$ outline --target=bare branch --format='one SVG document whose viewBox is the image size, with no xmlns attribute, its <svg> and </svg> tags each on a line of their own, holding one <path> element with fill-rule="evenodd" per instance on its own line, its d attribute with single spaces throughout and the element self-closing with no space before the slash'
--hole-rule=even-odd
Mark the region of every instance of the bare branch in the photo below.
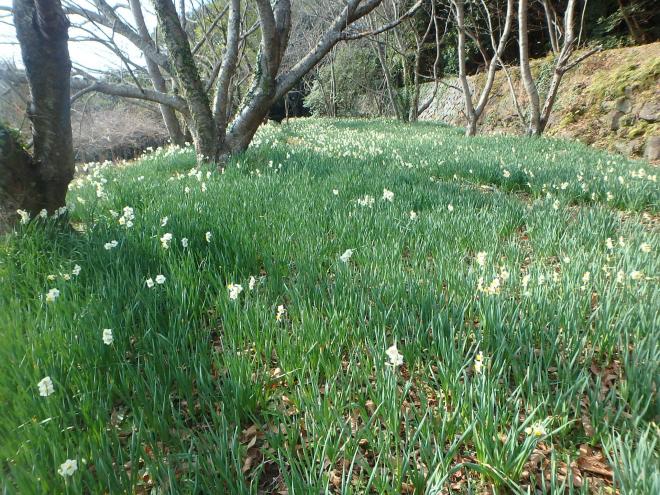
<svg viewBox="0 0 660 495">
<path fill-rule="evenodd" d="M 178 96 L 162 93 L 148 89 L 140 89 L 132 85 L 108 83 L 103 81 L 74 78 L 72 81 L 72 88 L 77 89 L 77 93 L 73 95 L 76 99 L 85 94 L 93 91 L 115 96 L 150 101 L 171 107 L 187 115 L 188 112 L 185 100 Z"/>
<path fill-rule="evenodd" d="M 566 72 L 572 69 L 586 59 L 594 54 L 599 52 L 603 49 L 602 45 L 598 45 L 600 46 L 595 47 L 583 54 L 572 62 L 566 66 L 562 67 L 562 72 Z"/>
<path fill-rule="evenodd" d="M 383 33 L 396 27 L 405 20 L 413 16 L 423 4 L 423 0 L 420 0 L 404 14 L 397 19 L 378 28 L 367 31 L 350 33 L 344 31 L 341 35 L 341 40 L 354 40 L 369 36 L 377 35 Z"/>
<path fill-rule="evenodd" d="M 370 0 L 361 5 L 361 0 L 349 0 L 349 2 L 339 15 L 334 19 L 331 25 L 321 38 L 315 47 L 288 71 L 277 78 L 277 83 L 276 98 L 281 97 L 293 87 L 299 79 L 303 77 L 310 70 L 341 40 L 342 32 L 352 23 L 368 14 L 380 4 L 382 0 Z"/>
<path fill-rule="evenodd" d="M 191 50 L 192 54 L 194 55 L 202 48 L 204 44 L 208 39 L 208 35 L 214 30 L 225 15 L 230 7 L 227 3 L 220 13 L 214 20 L 209 27 L 205 30 L 204 34 L 200 40 Z"/>
<path fill-rule="evenodd" d="M 235 72 L 237 62 L 239 53 L 240 17 L 240 0 L 231 0 L 231 10 L 228 22 L 228 30 L 225 51 L 222 64 L 219 75 L 214 105 L 214 113 L 217 129 L 220 134 L 220 141 L 223 143 L 227 125 L 227 118 L 228 94 L 231 78 Z"/>
<path fill-rule="evenodd" d="M 166 56 L 158 51 L 157 46 L 153 42 L 146 40 L 130 26 L 126 23 L 116 14 L 114 9 L 104 0 L 94 0 L 96 6 L 99 12 L 94 12 L 90 10 L 82 8 L 67 1 L 64 11 L 68 14 L 79 15 L 93 23 L 99 25 L 112 29 L 125 38 L 144 53 L 144 55 L 166 70 L 171 73 L 169 62 Z"/>
</svg>

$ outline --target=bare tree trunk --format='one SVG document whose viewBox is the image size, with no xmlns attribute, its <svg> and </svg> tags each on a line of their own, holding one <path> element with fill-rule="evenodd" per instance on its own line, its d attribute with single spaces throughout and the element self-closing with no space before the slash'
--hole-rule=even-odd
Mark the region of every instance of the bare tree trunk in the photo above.
<svg viewBox="0 0 660 495">
<path fill-rule="evenodd" d="M 408 117 L 408 122 L 417 122 L 418 118 L 420 88 L 420 84 L 421 55 L 421 43 L 418 42 L 414 57 L 413 70 L 413 81 L 412 96 L 410 102 Z"/>
<path fill-rule="evenodd" d="M 238 61 L 239 53 L 239 44 L 241 17 L 240 8 L 240 0 L 231 0 L 231 8 L 227 28 L 228 30 L 225 51 L 218 79 L 214 104 L 214 111 L 216 126 L 219 153 L 225 153 L 225 146 L 226 132 L 231 104 L 230 93 L 230 87 L 231 79 L 235 72 Z"/>
<path fill-rule="evenodd" d="M 180 123 L 173 108 L 163 104 L 159 104 L 159 108 L 172 143 L 182 146 L 185 142 L 185 138 L 181 128 Z M 132 13 L 140 35 L 146 43 L 151 43 L 152 41 L 144 19 L 140 0 L 129 0 Z M 162 93 L 167 93 L 167 85 L 158 65 L 148 57 L 145 57 L 146 67 L 154 89 Z"/>
<path fill-rule="evenodd" d="M 527 34 L 527 0 L 519 0 L 519 38 L 521 73 L 524 85 L 530 101 L 530 110 L 529 135 L 539 135 L 543 133 L 548 123 L 551 112 L 558 94 L 560 84 L 564 74 L 589 56 L 599 51 L 601 47 L 594 48 L 585 53 L 572 62 L 570 60 L 576 49 L 575 18 L 576 0 L 568 0 L 564 17 L 563 36 L 561 49 L 555 60 L 554 69 L 548 92 L 545 98 L 542 109 L 540 106 L 540 99 L 536 85 L 532 77 L 529 62 Z"/>
<path fill-rule="evenodd" d="M 529 101 L 529 106 L 530 112 L 528 133 L 532 135 L 538 135 L 542 133 L 541 126 L 540 99 L 538 91 L 531 72 L 529 61 L 528 26 L 528 0 L 519 0 L 519 7 L 518 11 L 519 21 L 519 44 L 521 76 Z"/>
<path fill-rule="evenodd" d="M 410 103 L 408 118 L 408 122 L 417 122 L 419 112 L 420 80 L 421 58 L 421 43 L 418 43 L 418 47 L 415 52 L 414 60 L 413 89 L 412 97 Z"/>
<path fill-rule="evenodd" d="M 185 0 L 179 0 L 179 10 L 180 10 L 179 14 L 180 22 L 181 26 L 185 33 L 186 27 L 187 22 L 185 8 Z"/>
<path fill-rule="evenodd" d="M 414 61 L 413 94 L 409 111 L 409 116 L 408 120 L 411 122 L 417 122 L 420 112 L 420 92 L 421 76 L 420 72 L 421 68 L 421 57 L 424 43 L 434 25 L 438 26 L 435 22 L 435 7 L 433 2 L 431 2 L 431 10 L 429 22 L 423 35 L 420 37 L 416 29 L 414 29 L 415 45 Z"/>
<path fill-rule="evenodd" d="M 407 60 L 408 53 L 407 44 L 404 38 L 398 30 L 393 30 L 392 32 L 396 49 L 399 55 L 399 60 L 401 64 L 402 86 L 398 95 L 398 98 L 402 120 L 407 122 L 410 115 L 410 108 L 411 99 L 410 88 L 411 80 L 409 75 L 408 58 Z M 395 18 L 399 17 L 399 11 L 400 3 L 396 0 L 391 0 L 389 4 L 392 11 L 392 16 Z"/>
<path fill-rule="evenodd" d="M 482 115 L 489 100 L 491 90 L 495 80 L 497 67 L 505 50 L 512 27 L 515 12 L 514 5 L 514 0 L 507 0 L 507 10 L 506 10 L 504 27 L 497 44 L 495 40 L 495 31 L 489 10 L 485 2 L 484 5 L 491 43 L 494 55 L 489 62 L 486 80 L 479 99 L 474 110 L 477 122 Z"/>
<path fill-rule="evenodd" d="M 568 62 L 576 47 L 575 24 L 574 16 L 575 12 L 576 0 L 569 0 L 566 9 L 564 16 L 564 37 L 562 47 L 557 59 L 550 85 L 540 116 L 540 127 L 539 132 L 542 133 L 547 125 L 564 73 L 568 70 Z"/>
<path fill-rule="evenodd" d="M 331 113 L 331 117 L 336 118 L 337 116 L 337 86 L 335 70 L 335 52 L 333 48 L 330 55 L 330 73 L 331 77 L 330 96 L 331 99 L 330 103 Z"/>
<path fill-rule="evenodd" d="M 397 120 L 403 120 L 402 113 L 400 106 L 400 102 L 394 90 L 391 72 L 387 63 L 387 61 L 384 43 L 376 39 L 374 42 L 376 53 L 384 76 L 388 97 L 395 113 Z"/>
<path fill-rule="evenodd" d="M 453 0 L 458 33 L 458 41 L 457 45 L 459 64 L 459 79 L 461 84 L 464 97 L 465 114 L 467 121 L 466 131 L 465 132 L 466 136 L 474 136 L 476 132 L 476 117 L 472 99 L 472 94 L 467 77 L 466 68 L 465 30 L 464 13 L 464 0 Z"/>
<path fill-rule="evenodd" d="M 42 209 L 42 197 L 39 191 L 40 187 L 39 168 L 30 155 L 18 141 L 18 134 L 7 128 L 0 123 L 0 234 L 4 233 L 7 227 L 15 222 L 18 218 L 15 210 L 22 209 L 34 216 Z"/>
<path fill-rule="evenodd" d="M 431 13 L 434 27 L 435 35 L 436 55 L 433 66 L 433 71 L 434 87 L 432 92 L 429 96 L 426 101 L 421 104 L 418 109 L 418 115 L 420 115 L 429 108 L 436 96 L 439 84 L 439 77 L 438 70 L 441 60 L 441 44 L 446 32 L 449 19 L 448 15 L 445 26 L 445 30 L 442 35 L 440 33 L 438 19 L 435 9 L 435 2 L 432 2 L 432 8 Z"/>
<path fill-rule="evenodd" d="M 21 147 L 6 129 L 0 129 L 0 210 L 9 211 L 21 208 L 33 215 L 44 209 L 53 214 L 64 205 L 68 186 L 73 177 L 74 163 L 70 117 L 70 76 L 71 64 L 67 45 L 69 24 L 64 14 L 59 0 L 14 0 L 14 23 L 20 45 L 31 97 L 28 113 L 32 126 L 34 149 L 32 157 Z"/>
<path fill-rule="evenodd" d="M 382 0 L 348 0 L 342 11 L 333 21 L 312 50 L 299 60 L 284 74 L 278 74 L 283 55 L 288 43 L 291 26 L 291 5 L 289 0 L 279 0 L 272 7 L 269 0 L 256 0 L 262 37 L 254 83 L 249 93 L 245 104 L 232 123 L 227 134 L 226 146 L 231 153 L 241 152 L 247 148 L 259 126 L 263 121 L 274 101 L 285 96 L 306 73 L 310 70 L 342 39 L 358 39 L 362 34 L 356 36 L 345 33 L 345 29 L 357 20 L 367 15 L 380 4 Z"/>
<path fill-rule="evenodd" d="M 550 3 L 550 0 L 542 0 L 542 4 L 544 9 L 546 20 L 547 27 L 553 53 L 557 54 L 560 50 L 559 45 L 556 26 L 557 19 L 556 18 L 556 12 Z"/>
<path fill-rule="evenodd" d="M 276 79 L 285 49 L 288 44 L 291 25 L 291 9 L 289 0 L 281 0 L 271 7 L 269 0 L 255 0 L 260 21 L 262 38 L 258 56 L 255 78 L 247 97 L 247 101 L 233 122 L 231 128 L 227 133 L 226 144 L 229 154 L 243 151 L 247 148 L 258 128 L 264 120 L 274 102 L 279 97 L 283 97 L 300 78 L 296 78 L 289 87 L 283 88 L 281 94 L 277 95 L 278 85 Z"/>
<path fill-rule="evenodd" d="M 165 42 L 169 52 L 169 58 L 175 72 L 190 113 L 189 123 L 195 146 L 197 155 L 208 160 L 215 160 L 218 153 L 216 128 L 208 97 L 192 55 L 188 38 L 181 25 L 176 9 L 172 0 L 154 0 L 154 5 L 159 23 L 163 29 Z"/>
<path fill-rule="evenodd" d="M 411 80 L 409 74 L 409 69 L 408 62 L 405 56 L 401 56 L 401 61 L 403 84 L 402 88 L 403 92 L 402 116 L 407 123 L 409 117 L 411 100 L 410 89 Z"/>
</svg>

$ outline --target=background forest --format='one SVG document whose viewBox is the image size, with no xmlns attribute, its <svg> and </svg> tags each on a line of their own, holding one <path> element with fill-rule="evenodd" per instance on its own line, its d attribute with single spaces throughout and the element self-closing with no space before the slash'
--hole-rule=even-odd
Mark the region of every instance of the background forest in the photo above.
<svg viewBox="0 0 660 495">
<path fill-rule="evenodd" d="M 396 28 L 361 39 L 339 44 L 283 98 L 272 109 L 269 116 L 278 121 L 284 118 L 311 115 L 337 117 L 393 117 L 403 121 L 436 120 L 466 126 L 459 76 L 458 33 L 453 21 L 451 1 L 385 0 L 383 6 L 362 22 L 361 30 L 397 21 Z M 144 59 L 120 42 L 122 30 L 111 27 L 121 18 L 127 29 L 136 24 L 128 11 L 119 9 L 116 19 L 103 13 L 111 6 L 102 2 L 64 2 L 69 12 L 76 14 L 74 24 L 82 29 L 70 40 L 74 43 L 101 44 L 113 53 L 112 68 L 95 69 L 92 74 L 80 66 L 77 72 L 78 90 L 90 85 L 92 80 L 104 83 L 94 91 L 83 91 L 73 96 L 72 117 L 77 162 L 130 158 L 144 149 L 168 142 L 192 141 L 183 122 L 170 131 L 157 104 L 147 99 L 125 98 L 112 85 L 151 86 L 150 70 Z M 627 48 L 656 42 L 660 36 L 660 15 L 652 0 L 590 0 L 577 6 L 579 50 Z M 626 132 L 598 134 L 588 132 L 594 119 L 602 118 L 606 128 L 619 127 L 620 115 L 614 111 L 619 94 L 604 96 L 602 88 L 593 100 L 574 102 L 584 83 L 569 75 L 564 101 L 560 96 L 559 118 L 566 126 L 550 131 L 630 155 L 643 155 L 647 136 L 657 135 L 657 129 L 638 125 L 636 117 L 628 117 Z M 514 27 L 497 65 L 497 75 L 493 92 L 507 104 L 492 103 L 495 109 L 489 118 L 484 111 L 478 122 L 488 131 L 520 133 L 526 131 L 525 95 L 520 82 L 519 53 Z M 529 3 L 529 52 L 540 93 L 547 92 L 555 59 L 561 48 L 565 4 L 554 0 L 540 0 Z M 465 72 L 468 77 L 484 75 L 494 55 L 490 34 L 500 35 L 505 21 L 507 2 L 503 0 L 465 2 Z M 185 28 L 197 42 L 195 56 L 202 60 L 202 67 L 211 77 L 218 69 L 218 46 L 222 46 L 228 23 L 226 1 L 190 3 L 185 12 Z M 292 65 L 315 43 L 324 23 L 334 14 L 339 3 L 331 0 L 293 2 L 293 22 L 303 29 L 295 29 L 282 66 Z M 616 64 L 629 84 L 641 91 L 654 88 L 660 74 L 660 50 L 654 45 L 652 57 L 642 61 L 632 52 L 611 52 L 598 56 L 587 72 L 592 74 L 602 67 Z M 19 129 L 29 141 L 29 122 L 24 115 L 29 90 L 11 60 L 6 60 L 0 75 L 0 120 Z M 246 35 L 231 97 L 236 107 L 249 89 L 251 64 L 259 47 L 258 38 L 253 36 L 258 15 L 248 1 L 240 21 Z M 601 105 L 608 107 L 585 118 L 582 125 L 570 126 L 576 118 Z M 653 90 L 634 101 L 640 105 L 658 96 Z M 162 84 L 174 91 L 173 83 L 164 72 Z M 149 19 L 150 6 L 138 4 Z M 159 29 L 153 25 L 149 34 L 157 38 Z M 606 74 L 601 74 L 600 87 L 607 86 Z M 168 121 L 182 119 L 171 114 Z M 521 102 L 511 102 L 512 93 Z M 578 67 L 572 73 L 584 72 Z"/>
</svg>

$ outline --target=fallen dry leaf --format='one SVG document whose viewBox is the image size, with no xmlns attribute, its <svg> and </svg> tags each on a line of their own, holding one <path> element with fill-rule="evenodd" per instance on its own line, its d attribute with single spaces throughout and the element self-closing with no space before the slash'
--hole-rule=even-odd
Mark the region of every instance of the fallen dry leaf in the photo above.
<svg viewBox="0 0 660 495">
<path fill-rule="evenodd" d="M 577 463 L 581 470 L 596 474 L 609 479 L 613 479 L 613 471 L 607 462 L 601 451 L 598 449 L 594 449 L 585 444 L 580 446 L 579 452 L 580 452 Z"/>
</svg>

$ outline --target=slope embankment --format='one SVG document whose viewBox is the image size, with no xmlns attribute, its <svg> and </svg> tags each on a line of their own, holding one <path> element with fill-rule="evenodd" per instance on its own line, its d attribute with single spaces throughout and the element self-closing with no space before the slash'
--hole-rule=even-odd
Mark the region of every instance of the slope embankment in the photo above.
<svg viewBox="0 0 660 495">
<path fill-rule="evenodd" d="M 547 135 L 579 140 L 593 146 L 633 157 L 656 161 L 660 160 L 660 42 L 641 46 L 606 50 L 590 57 L 564 76 L 557 101 L 547 129 Z M 527 100 L 517 68 L 509 68 L 510 84 L 504 71 L 498 71 L 488 107 L 480 123 L 480 133 L 522 133 L 524 128 L 513 103 L 513 92 L 525 112 Z M 434 104 L 420 117 L 424 120 L 439 120 L 455 125 L 463 125 L 463 99 L 456 78 L 446 78 L 439 87 Z M 547 89 L 552 72 L 552 57 L 534 61 L 533 69 L 541 94 Z M 470 77 L 470 82 L 477 95 L 483 85 L 484 73 Z M 426 84 L 424 90 L 426 96 L 433 90 L 433 84 Z"/>
</svg>

